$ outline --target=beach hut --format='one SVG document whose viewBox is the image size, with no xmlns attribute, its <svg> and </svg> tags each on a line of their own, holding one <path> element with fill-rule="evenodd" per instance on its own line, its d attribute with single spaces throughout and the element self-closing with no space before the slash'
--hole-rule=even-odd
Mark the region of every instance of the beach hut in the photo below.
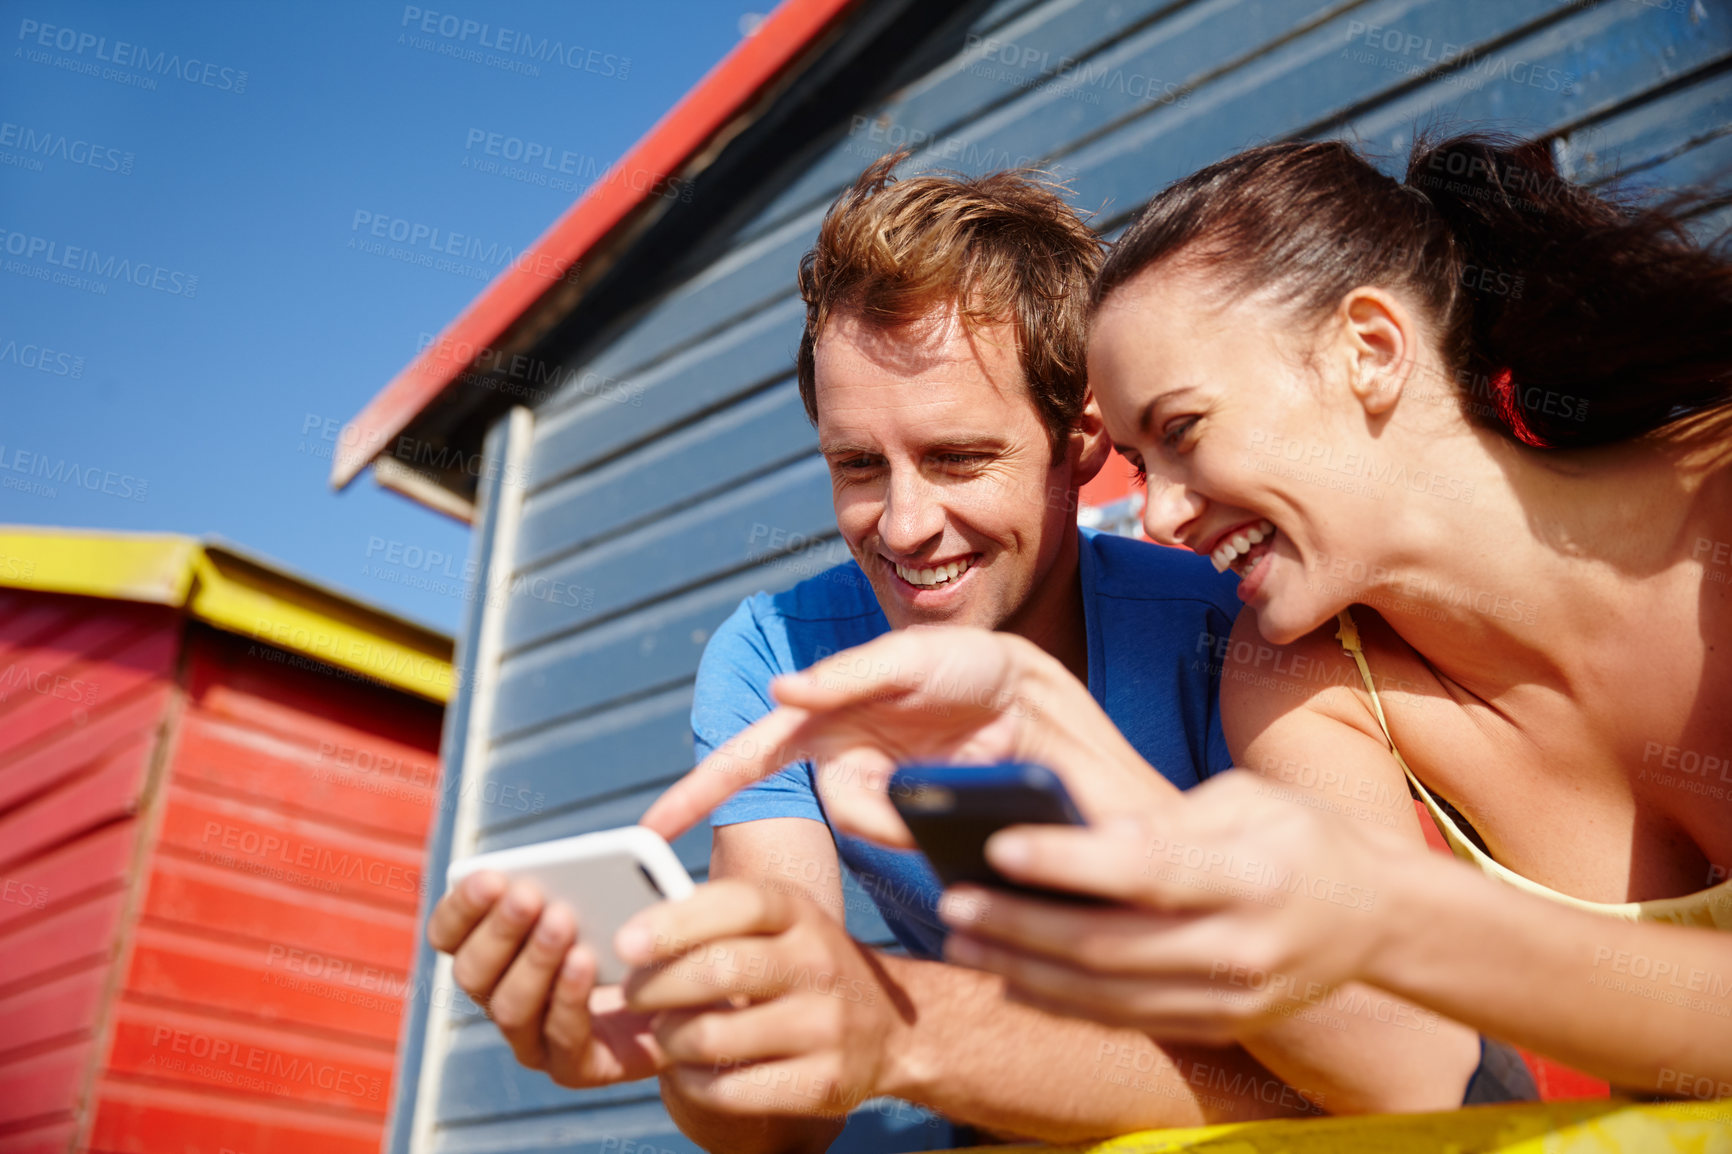
<svg viewBox="0 0 1732 1154">
<path fill-rule="evenodd" d="M 440 721 L 453 684 L 449 639 L 224 544 L 187 538 L 3 526 L 0 541 L 0 1152 L 151 1154 L 371 1154 L 379 1149 L 391 1092 L 395 1046 L 413 990 L 410 970 L 424 880 L 424 843 L 437 804 Z"/>
</svg>

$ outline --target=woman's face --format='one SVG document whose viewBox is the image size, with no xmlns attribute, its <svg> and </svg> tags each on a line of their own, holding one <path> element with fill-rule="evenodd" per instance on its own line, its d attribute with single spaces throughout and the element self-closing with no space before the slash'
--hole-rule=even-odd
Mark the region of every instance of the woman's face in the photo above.
<svg viewBox="0 0 1732 1154">
<path fill-rule="evenodd" d="M 1380 538 L 1388 530 L 1391 446 L 1375 437 L 1364 400 L 1347 384 L 1365 352 L 1347 335 L 1319 337 L 1296 328 L 1291 312 L 1253 297 L 1225 303 L 1197 273 L 1157 267 L 1117 289 L 1100 307 L 1089 343 L 1089 372 L 1109 433 L 1120 452 L 1147 472 L 1145 528 L 1155 541 L 1192 549 L 1240 575 L 1239 596 L 1255 611 L 1262 636 L 1279 645 L 1301 638 L 1358 598 L 1338 575 L 1372 573 L 1384 560 Z"/>
</svg>

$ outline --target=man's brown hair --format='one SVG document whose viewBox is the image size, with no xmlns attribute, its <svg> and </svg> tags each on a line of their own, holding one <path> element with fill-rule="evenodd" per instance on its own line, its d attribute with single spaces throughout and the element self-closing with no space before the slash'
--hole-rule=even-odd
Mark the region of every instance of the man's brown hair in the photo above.
<svg viewBox="0 0 1732 1154">
<path fill-rule="evenodd" d="M 971 177 L 927 174 L 898 180 L 891 171 L 909 155 L 903 152 L 879 159 L 838 199 L 825 216 L 816 245 L 801 259 L 798 283 L 808 311 L 798 356 L 798 387 L 810 419 L 817 422 L 813 350 L 828 321 L 838 312 L 851 312 L 877 327 L 895 328 L 921 320 L 936 307 L 953 304 L 969 326 L 1010 321 L 1016 334 L 1020 364 L 1032 398 L 1048 430 L 1055 462 L 1061 458 L 1087 392 L 1086 348 L 1090 286 L 1102 260 L 1102 243 L 1064 199 L 1061 187 L 1026 169 Z"/>
</svg>

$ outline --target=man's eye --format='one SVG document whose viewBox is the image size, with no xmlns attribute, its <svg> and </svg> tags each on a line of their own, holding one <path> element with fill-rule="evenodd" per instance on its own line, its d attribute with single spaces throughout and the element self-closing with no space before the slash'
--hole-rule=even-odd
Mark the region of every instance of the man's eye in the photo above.
<svg viewBox="0 0 1732 1154">
<path fill-rule="evenodd" d="M 874 458 L 863 456 L 845 458 L 837 462 L 836 467 L 841 470 L 851 472 L 858 472 L 870 469 L 876 466 L 877 462 Z"/>
</svg>

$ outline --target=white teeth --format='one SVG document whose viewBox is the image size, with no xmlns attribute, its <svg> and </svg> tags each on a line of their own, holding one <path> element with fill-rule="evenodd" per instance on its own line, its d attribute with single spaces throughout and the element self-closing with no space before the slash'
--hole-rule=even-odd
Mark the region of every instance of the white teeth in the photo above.
<svg viewBox="0 0 1732 1154">
<path fill-rule="evenodd" d="M 1275 532 L 1273 524 L 1265 519 L 1250 529 L 1222 542 L 1209 557 L 1217 572 L 1223 572 L 1255 545 L 1272 538 Z"/>
<path fill-rule="evenodd" d="M 957 578 L 971 566 L 972 559 L 964 559 L 941 566 L 915 569 L 897 564 L 893 565 L 899 576 L 909 583 L 920 587 L 930 587 L 946 583 Z"/>
</svg>

